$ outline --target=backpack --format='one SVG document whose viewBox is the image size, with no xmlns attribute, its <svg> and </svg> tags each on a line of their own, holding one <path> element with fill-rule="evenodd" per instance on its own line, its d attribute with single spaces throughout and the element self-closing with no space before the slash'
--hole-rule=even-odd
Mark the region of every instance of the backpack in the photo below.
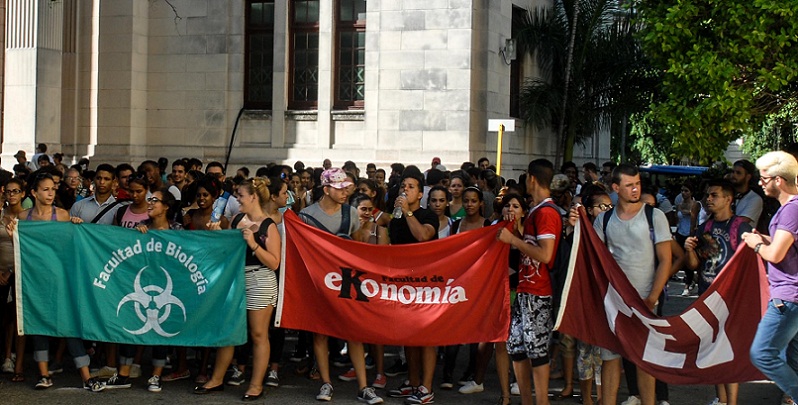
<svg viewBox="0 0 798 405">
<path fill-rule="evenodd" d="M 738 241 L 739 229 L 742 224 L 746 222 L 744 217 L 740 217 L 735 215 L 732 219 L 729 230 L 730 240 L 730 245 L 732 249 L 732 253 L 736 251 L 738 246 Z M 703 225 L 703 234 L 709 234 L 713 225 L 715 221 L 711 219 L 706 221 Z"/>
<path fill-rule="evenodd" d="M 328 229 L 315 218 L 301 211 L 299 215 L 307 219 L 314 224 L 317 228 L 345 239 L 353 239 L 349 233 L 349 229 L 351 224 L 351 206 L 347 204 L 343 204 L 341 209 L 342 221 L 340 226 L 337 232 L 333 232 Z"/>
<path fill-rule="evenodd" d="M 551 201 L 546 201 L 540 207 L 540 209 L 548 206 L 556 212 L 561 221 L 561 231 L 560 240 L 555 252 L 552 264 L 548 266 L 549 270 L 550 279 L 552 286 L 552 305 L 555 315 L 559 309 L 559 306 L 561 302 L 565 283 L 567 275 L 573 241 L 573 234 L 567 235 L 566 228 L 559 207 Z M 534 228 L 534 222 L 532 224 Z"/>
</svg>

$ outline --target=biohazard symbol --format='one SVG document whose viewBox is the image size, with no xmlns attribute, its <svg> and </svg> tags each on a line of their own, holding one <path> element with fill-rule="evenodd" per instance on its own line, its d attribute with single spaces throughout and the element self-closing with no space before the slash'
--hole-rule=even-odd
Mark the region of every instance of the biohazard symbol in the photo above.
<svg viewBox="0 0 798 405">
<path fill-rule="evenodd" d="M 180 299 L 172 295 L 173 285 L 171 277 L 165 269 L 161 268 L 165 275 L 166 279 L 166 284 L 165 288 L 155 285 L 149 285 L 142 288 L 140 280 L 142 273 L 148 268 L 146 266 L 140 270 L 135 279 L 134 284 L 134 292 L 127 295 L 119 302 L 117 310 L 117 317 L 124 304 L 130 301 L 134 303 L 135 312 L 138 317 L 144 324 L 139 330 L 131 330 L 123 328 L 128 332 L 134 335 L 140 335 L 152 330 L 164 337 L 173 337 L 179 333 L 169 333 L 163 330 L 161 324 L 167 320 L 171 313 L 172 305 L 179 307 L 183 312 L 184 322 L 186 319 L 186 310 Z M 158 295 L 151 295 L 152 291 Z"/>
</svg>

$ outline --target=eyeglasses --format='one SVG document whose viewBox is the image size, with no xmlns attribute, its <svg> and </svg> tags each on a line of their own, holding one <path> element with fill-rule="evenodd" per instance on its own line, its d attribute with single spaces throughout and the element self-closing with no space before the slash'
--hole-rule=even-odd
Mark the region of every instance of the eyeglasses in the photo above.
<svg viewBox="0 0 798 405">
<path fill-rule="evenodd" d="M 6 191 L 5 189 L 5 194 L 10 195 L 17 195 L 22 193 L 23 191 L 20 189 L 7 189 Z"/>
<path fill-rule="evenodd" d="M 598 208 L 603 211 L 606 211 L 613 208 L 615 206 L 612 204 L 601 203 L 601 204 L 587 207 L 590 208 Z"/>
<path fill-rule="evenodd" d="M 146 200 L 148 204 L 163 203 L 163 200 L 159 199 L 155 197 L 150 197 L 146 199 Z"/>
<path fill-rule="evenodd" d="M 775 178 L 780 176 L 761 176 L 759 179 L 759 183 L 763 185 L 763 186 L 767 186 L 769 182 L 770 182 Z"/>
</svg>

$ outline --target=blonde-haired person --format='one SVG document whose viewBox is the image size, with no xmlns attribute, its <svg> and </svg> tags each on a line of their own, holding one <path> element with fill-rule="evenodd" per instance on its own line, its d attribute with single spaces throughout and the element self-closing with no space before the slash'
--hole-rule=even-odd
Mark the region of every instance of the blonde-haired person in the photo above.
<svg viewBox="0 0 798 405">
<path fill-rule="evenodd" d="M 247 245 L 245 262 L 247 318 L 251 339 L 253 343 L 253 364 L 250 384 L 242 400 L 251 401 L 259 399 L 263 394 L 263 383 L 269 361 L 270 349 L 268 333 L 271 316 L 277 301 L 277 279 L 274 271 L 280 267 L 280 257 L 281 241 L 275 221 L 266 213 L 266 206 L 270 201 L 269 180 L 265 178 L 251 178 L 243 182 L 237 189 L 237 198 L 240 205 L 240 213 L 231 221 L 230 228 L 241 230 L 243 238 Z M 218 348 L 213 374 L 211 378 L 205 385 L 195 387 L 195 394 L 203 394 L 224 390 L 224 376 L 233 358 L 234 346 Z M 219 223 L 210 223 L 208 229 L 220 229 Z"/>
<path fill-rule="evenodd" d="M 794 350 L 786 350 L 786 359 L 781 357 L 781 353 L 791 346 L 798 335 L 798 251 L 795 238 L 798 233 L 798 188 L 795 181 L 798 174 L 798 163 L 793 155 L 779 151 L 765 154 L 757 160 L 756 165 L 760 175 L 759 183 L 765 194 L 778 200 L 781 206 L 772 218 L 769 227 L 769 235 L 762 235 L 755 231 L 743 233 L 742 237 L 746 244 L 767 263 L 771 299 L 765 313 L 760 322 L 750 350 L 751 361 L 765 375 L 776 383 L 785 393 L 793 398 L 798 398 L 798 387 L 795 383 L 798 379 L 798 359 Z"/>
</svg>

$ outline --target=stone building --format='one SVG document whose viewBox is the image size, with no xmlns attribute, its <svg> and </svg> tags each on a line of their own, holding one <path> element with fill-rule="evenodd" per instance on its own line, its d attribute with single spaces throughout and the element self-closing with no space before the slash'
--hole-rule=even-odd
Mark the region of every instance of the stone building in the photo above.
<svg viewBox="0 0 798 405">
<path fill-rule="evenodd" d="M 2 143 L 3 167 L 11 167 L 18 148 L 32 152 L 35 144 L 42 142 L 72 158 L 89 156 L 93 162 L 138 162 L 163 156 L 171 159 L 188 156 L 255 167 L 270 161 L 292 164 L 296 159 L 317 167 L 325 157 L 338 166 L 350 159 L 362 166 L 371 161 L 384 168 L 396 161 L 427 167 L 435 155 L 450 169 L 483 156 L 496 159 L 496 133 L 488 131 L 488 120 L 517 116 L 517 90 L 522 78 L 535 69 L 528 55 L 511 62 L 502 50 L 512 34 L 512 15 L 548 0 L 15 0 L 6 0 Z M 526 126 L 517 119 L 515 132 L 505 134 L 502 170 L 509 174 L 519 174 L 532 157 L 553 157 L 556 145 L 550 133 Z M 602 161 L 609 157 L 609 139 L 602 139 L 574 152 L 582 160 Z"/>
</svg>

